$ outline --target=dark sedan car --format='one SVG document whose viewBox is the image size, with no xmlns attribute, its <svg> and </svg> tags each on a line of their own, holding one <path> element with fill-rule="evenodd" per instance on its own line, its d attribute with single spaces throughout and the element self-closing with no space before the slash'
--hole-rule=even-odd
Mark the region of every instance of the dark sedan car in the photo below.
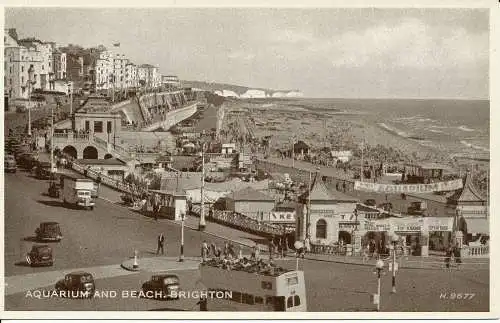
<svg viewBox="0 0 500 323">
<path fill-rule="evenodd" d="M 364 204 L 368 206 L 376 206 L 377 204 L 375 199 L 368 199 L 366 200 L 365 200 Z"/>
<path fill-rule="evenodd" d="M 37 241 L 55 241 L 59 242 L 63 238 L 59 224 L 60 223 L 54 222 L 42 222 L 39 227 L 35 230 L 35 233 Z"/>
<path fill-rule="evenodd" d="M 175 299 L 179 298 L 178 293 L 180 287 L 180 283 L 179 279 L 177 275 L 169 274 L 154 274 L 150 280 L 146 282 L 142 285 L 142 289 L 145 294 L 153 292 L 153 295 L 161 293 L 162 299 Z"/>
<path fill-rule="evenodd" d="M 80 271 L 67 274 L 64 279 L 58 281 L 55 286 L 55 289 L 61 297 L 74 298 L 93 298 L 95 291 L 95 282 L 93 276 L 87 272 Z"/>
<path fill-rule="evenodd" d="M 52 266 L 54 261 L 52 250 L 48 245 L 34 245 L 31 250 L 26 256 L 26 260 L 29 265 L 33 267 L 36 266 Z"/>
<path fill-rule="evenodd" d="M 51 173 L 51 163 L 49 162 L 37 162 L 35 168 L 36 166 L 35 174 L 37 179 L 45 180 L 50 179 Z"/>
</svg>

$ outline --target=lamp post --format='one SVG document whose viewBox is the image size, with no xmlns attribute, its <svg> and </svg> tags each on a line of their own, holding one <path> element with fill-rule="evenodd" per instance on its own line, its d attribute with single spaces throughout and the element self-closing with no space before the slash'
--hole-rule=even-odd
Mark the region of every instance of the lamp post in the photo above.
<svg viewBox="0 0 500 323">
<path fill-rule="evenodd" d="M 52 173 L 54 173 L 54 160 L 53 162 L 54 156 L 54 142 L 53 144 L 54 138 L 54 109 L 52 105 L 51 106 L 51 147 L 50 155 L 51 171 L 51 176 L 52 178 Z"/>
<path fill-rule="evenodd" d="M 183 262 L 184 260 L 184 226 L 185 214 L 183 213 L 181 213 L 181 236 L 180 253 L 179 262 Z"/>
<path fill-rule="evenodd" d="M 397 235 L 398 234 L 393 233 L 391 236 L 391 241 L 393 249 L 392 271 L 392 293 L 396 293 L 396 269 L 397 271 L 396 265 L 397 267 L 396 258 L 396 248 L 399 238 Z"/>
<path fill-rule="evenodd" d="M 205 229 L 206 224 L 205 220 L 204 199 L 204 187 L 205 183 L 204 179 L 205 175 L 204 166 L 205 168 L 204 157 L 204 143 L 202 146 L 201 156 L 202 158 L 202 166 L 201 187 L 200 191 L 201 195 L 201 206 L 200 215 L 199 228 L 198 226 L 199 231 L 204 231 Z"/>
<path fill-rule="evenodd" d="M 296 271 L 300 270 L 299 269 L 299 264 L 300 250 L 304 248 L 304 244 L 300 241 L 296 241 L 294 244 L 294 246 L 296 250 Z"/>
<path fill-rule="evenodd" d="M 375 302 L 377 306 L 377 311 L 380 311 L 380 305 L 381 299 L 380 301 L 381 293 L 381 274 L 383 270 L 384 266 L 384 264 L 383 260 L 379 259 L 380 260 L 377 260 L 375 267 L 376 267 L 378 284 L 377 287 L 377 292 L 375 300 Z"/>
</svg>

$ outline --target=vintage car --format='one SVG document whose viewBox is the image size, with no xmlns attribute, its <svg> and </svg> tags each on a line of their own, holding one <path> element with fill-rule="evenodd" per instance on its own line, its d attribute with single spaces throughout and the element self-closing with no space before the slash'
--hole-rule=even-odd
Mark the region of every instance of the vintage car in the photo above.
<svg viewBox="0 0 500 323">
<path fill-rule="evenodd" d="M 51 166 L 50 162 L 37 162 L 36 165 L 35 174 L 36 178 L 44 180 L 49 179 L 50 179 L 51 173 Z"/>
<path fill-rule="evenodd" d="M 63 238 L 59 224 L 60 223 L 54 222 L 42 222 L 39 227 L 35 230 L 35 233 L 37 241 L 54 241 L 59 242 Z"/>
<path fill-rule="evenodd" d="M 365 200 L 364 204 L 368 206 L 376 206 L 376 204 L 377 204 L 375 199 L 369 199 Z"/>
<path fill-rule="evenodd" d="M 6 155 L 4 159 L 4 170 L 5 172 L 9 172 L 16 173 L 17 169 L 17 164 L 14 156 L 10 155 Z"/>
<path fill-rule="evenodd" d="M 34 266 L 52 266 L 54 261 L 52 250 L 48 245 L 33 245 L 31 250 L 26 256 L 26 262 L 33 267 Z"/>
<path fill-rule="evenodd" d="M 18 157 L 17 159 L 19 166 L 25 169 L 30 170 L 32 169 L 36 162 L 36 158 L 34 154 L 30 153 L 21 153 Z"/>
<path fill-rule="evenodd" d="M 177 275 L 169 274 L 154 274 L 149 281 L 145 282 L 142 286 L 142 290 L 144 293 L 151 292 L 160 292 L 163 300 L 170 299 L 175 299 L 179 298 L 177 293 L 180 288 L 180 281 Z"/>
<path fill-rule="evenodd" d="M 48 191 L 48 195 L 51 197 L 55 198 L 59 198 L 60 194 L 60 184 L 56 181 L 51 181 L 49 185 Z"/>
<path fill-rule="evenodd" d="M 59 280 L 55 285 L 55 289 L 58 294 L 70 298 L 93 298 L 95 291 L 95 282 L 92 274 L 82 271 L 74 272 L 65 275 L 64 279 Z"/>
</svg>

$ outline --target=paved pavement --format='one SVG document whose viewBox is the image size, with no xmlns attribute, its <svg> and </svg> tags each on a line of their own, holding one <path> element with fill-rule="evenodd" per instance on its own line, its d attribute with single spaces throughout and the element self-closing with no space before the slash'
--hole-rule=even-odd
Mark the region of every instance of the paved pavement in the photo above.
<svg viewBox="0 0 500 323">
<path fill-rule="evenodd" d="M 200 258 L 189 257 L 185 257 L 183 262 L 179 262 L 179 257 L 169 257 L 160 256 L 156 257 L 137 258 L 138 269 L 135 269 L 133 266 L 135 262 L 134 258 L 127 259 L 121 263 L 121 267 L 126 270 L 131 271 L 135 271 L 160 272 L 176 270 L 197 270 L 199 266 L 200 262 Z"/>
</svg>

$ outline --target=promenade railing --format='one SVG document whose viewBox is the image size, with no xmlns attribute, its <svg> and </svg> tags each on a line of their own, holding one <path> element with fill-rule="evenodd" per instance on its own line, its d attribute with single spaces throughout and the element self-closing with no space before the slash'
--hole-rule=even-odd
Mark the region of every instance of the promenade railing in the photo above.
<svg viewBox="0 0 500 323">
<path fill-rule="evenodd" d="M 280 226 L 271 224 L 253 219 L 242 214 L 231 211 L 213 210 L 210 217 L 209 206 L 205 205 L 205 218 L 206 220 L 241 230 L 250 233 L 266 237 L 275 236 L 280 236 L 286 233 L 293 232 L 293 229 L 289 228 L 284 229 Z M 201 212 L 201 207 L 198 205 L 194 205 L 191 214 L 199 217 Z"/>
</svg>

